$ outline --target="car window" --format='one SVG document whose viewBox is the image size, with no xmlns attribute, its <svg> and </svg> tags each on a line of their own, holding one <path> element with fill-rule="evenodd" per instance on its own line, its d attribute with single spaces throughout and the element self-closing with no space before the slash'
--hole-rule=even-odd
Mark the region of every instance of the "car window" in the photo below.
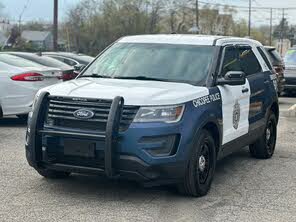
<svg viewBox="0 0 296 222">
<path fill-rule="evenodd" d="M 16 53 L 12 55 L 14 55 L 31 61 L 45 66 L 57 68 L 69 69 L 73 68 L 60 61 L 50 57 L 44 56 L 39 56 L 35 54 L 28 54 Z"/>
<path fill-rule="evenodd" d="M 238 57 L 238 53 L 237 49 L 233 46 L 226 46 L 224 50 L 224 56 L 222 65 L 221 76 L 225 76 L 226 73 L 230 71 L 243 71 L 240 65 Z"/>
<path fill-rule="evenodd" d="M 246 75 L 246 76 L 261 72 L 262 72 L 262 68 L 257 58 L 254 53 L 250 47 L 238 47 L 240 63 L 242 70 Z"/>
<path fill-rule="evenodd" d="M 286 54 L 284 58 L 285 64 L 286 65 L 291 65 L 296 66 L 296 49 L 289 49 Z"/>
<path fill-rule="evenodd" d="M 55 59 L 64 63 L 63 60 L 63 58 L 57 56 L 51 55 L 47 55 L 47 54 L 45 55 L 51 58 Z"/>
<path fill-rule="evenodd" d="M 78 63 L 71 59 L 65 58 L 63 58 L 63 62 L 71 66 L 74 66 L 78 64 Z"/>
<path fill-rule="evenodd" d="M 23 58 L 21 58 L 17 56 L 6 54 L 0 54 L 0 61 L 1 61 L 10 65 L 20 67 L 40 67 L 41 65 L 36 63 Z"/>
<path fill-rule="evenodd" d="M 269 58 L 268 57 L 268 51 L 264 49 L 260 48 L 262 47 L 257 47 L 258 50 L 264 61 L 270 70 L 273 70 L 273 67 Z"/>
<path fill-rule="evenodd" d="M 273 49 L 268 49 L 266 50 L 267 52 L 268 57 L 274 67 L 275 66 L 283 65 L 283 61 L 280 55 L 277 51 L 276 49 L 272 48 Z"/>
<path fill-rule="evenodd" d="M 49 55 L 45 55 L 55 59 L 60 61 L 70 66 L 74 66 L 78 64 L 78 63 L 71 59 L 66 58 L 61 56 Z"/>
</svg>

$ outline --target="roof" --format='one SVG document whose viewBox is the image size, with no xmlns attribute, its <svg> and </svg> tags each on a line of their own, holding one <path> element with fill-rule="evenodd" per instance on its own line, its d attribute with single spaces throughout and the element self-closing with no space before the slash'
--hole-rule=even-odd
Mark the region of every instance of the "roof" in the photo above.
<svg viewBox="0 0 296 222">
<path fill-rule="evenodd" d="M 222 45 L 226 43 L 233 42 L 238 42 L 247 43 L 253 45 L 260 45 L 262 44 L 257 41 L 252 39 L 246 38 L 242 38 L 225 36 L 203 35 L 183 34 L 185 35 L 177 34 L 159 34 L 155 35 L 142 35 L 130 36 L 124 37 L 118 40 L 118 42 L 123 43 L 150 43 L 169 44 L 173 44 L 196 45 L 214 45 L 215 42 L 217 46 L 218 45 Z"/>
<path fill-rule="evenodd" d="M 265 46 L 263 47 L 267 50 L 271 50 L 270 51 L 277 49 L 273 46 Z"/>
<path fill-rule="evenodd" d="M 21 35 L 22 38 L 30 41 L 44 41 L 48 36 L 49 35 L 52 33 L 48 31 L 38 31 L 24 30 Z"/>
</svg>

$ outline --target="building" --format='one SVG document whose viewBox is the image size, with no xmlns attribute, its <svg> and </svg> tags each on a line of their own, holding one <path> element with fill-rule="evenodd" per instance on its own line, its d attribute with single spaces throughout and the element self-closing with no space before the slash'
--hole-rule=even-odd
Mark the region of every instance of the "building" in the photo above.
<svg viewBox="0 0 296 222">
<path fill-rule="evenodd" d="M 4 47 L 7 42 L 7 38 L 3 32 L 1 30 L 0 32 L 0 46 L 2 49 L 3 45 Z"/>
<path fill-rule="evenodd" d="M 38 31 L 24 30 L 21 35 L 21 38 L 25 40 L 27 43 L 31 43 L 33 47 L 44 50 L 53 50 L 53 36 L 51 32 L 47 31 Z"/>
</svg>

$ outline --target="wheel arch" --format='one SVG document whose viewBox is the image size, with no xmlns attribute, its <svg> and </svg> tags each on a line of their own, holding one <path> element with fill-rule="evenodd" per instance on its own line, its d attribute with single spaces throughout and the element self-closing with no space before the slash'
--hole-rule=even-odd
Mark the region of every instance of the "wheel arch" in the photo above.
<svg viewBox="0 0 296 222">
<path fill-rule="evenodd" d="M 207 122 L 206 122 L 202 128 L 203 129 L 205 129 L 210 132 L 213 137 L 214 141 L 215 141 L 216 149 L 216 154 L 218 157 L 218 153 L 219 154 L 222 141 L 222 133 L 219 126 L 216 121 L 211 120 Z"/>
<path fill-rule="evenodd" d="M 277 102 L 275 102 L 271 105 L 270 110 L 275 114 L 277 122 L 279 121 L 279 106 Z"/>
</svg>

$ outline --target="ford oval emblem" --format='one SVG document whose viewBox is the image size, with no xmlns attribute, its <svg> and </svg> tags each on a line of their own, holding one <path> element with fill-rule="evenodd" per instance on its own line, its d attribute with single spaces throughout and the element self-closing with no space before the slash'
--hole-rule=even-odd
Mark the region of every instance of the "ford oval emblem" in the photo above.
<svg viewBox="0 0 296 222">
<path fill-rule="evenodd" d="M 88 119 L 92 118 L 95 114 L 93 111 L 86 109 L 80 109 L 78 110 L 77 110 L 73 113 L 74 117 L 78 118 L 79 119 Z"/>
</svg>

